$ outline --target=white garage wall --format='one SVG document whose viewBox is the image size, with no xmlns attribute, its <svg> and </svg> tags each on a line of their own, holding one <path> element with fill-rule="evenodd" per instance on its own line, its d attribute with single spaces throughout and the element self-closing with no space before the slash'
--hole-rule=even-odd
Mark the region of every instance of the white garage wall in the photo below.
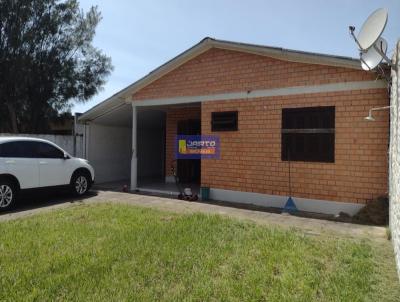
<svg viewBox="0 0 400 302">
<path fill-rule="evenodd" d="M 91 123 L 87 132 L 88 138 L 88 154 L 87 158 L 94 167 L 96 176 L 96 182 L 100 183 L 130 179 L 131 154 L 132 144 L 131 127 L 108 126 Z"/>
</svg>

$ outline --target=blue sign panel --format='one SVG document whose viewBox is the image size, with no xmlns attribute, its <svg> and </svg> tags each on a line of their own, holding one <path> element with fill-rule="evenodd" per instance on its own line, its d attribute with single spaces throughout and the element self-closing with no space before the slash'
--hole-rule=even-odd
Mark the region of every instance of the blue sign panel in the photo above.
<svg viewBox="0 0 400 302">
<path fill-rule="evenodd" d="M 220 155 L 220 144 L 218 136 L 188 135 L 179 135 L 176 137 L 175 148 L 176 159 L 218 159 Z"/>
</svg>

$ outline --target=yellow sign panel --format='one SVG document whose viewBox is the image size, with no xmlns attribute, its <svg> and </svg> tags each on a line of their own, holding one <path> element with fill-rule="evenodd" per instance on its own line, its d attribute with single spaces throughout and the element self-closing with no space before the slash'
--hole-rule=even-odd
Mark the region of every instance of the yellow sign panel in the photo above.
<svg viewBox="0 0 400 302">
<path fill-rule="evenodd" d="M 186 140 L 179 140 L 179 153 L 182 154 L 186 154 L 187 152 L 186 144 Z"/>
</svg>

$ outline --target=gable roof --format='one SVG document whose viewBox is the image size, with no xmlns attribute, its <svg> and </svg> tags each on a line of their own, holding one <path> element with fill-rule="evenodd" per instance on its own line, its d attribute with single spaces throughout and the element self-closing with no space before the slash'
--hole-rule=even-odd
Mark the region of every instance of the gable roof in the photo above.
<svg viewBox="0 0 400 302">
<path fill-rule="evenodd" d="M 355 69 L 362 70 L 360 60 L 355 58 L 294 50 L 253 44 L 243 43 L 221 40 L 206 37 L 197 44 L 160 66 L 142 78 L 116 93 L 109 98 L 88 110 L 79 117 L 79 121 L 87 121 L 92 120 L 106 112 L 125 104 L 125 99 L 156 80 L 197 56 L 212 48 L 216 48 L 242 52 L 265 56 L 287 61 L 323 65 L 332 66 Z"/>
</svg>

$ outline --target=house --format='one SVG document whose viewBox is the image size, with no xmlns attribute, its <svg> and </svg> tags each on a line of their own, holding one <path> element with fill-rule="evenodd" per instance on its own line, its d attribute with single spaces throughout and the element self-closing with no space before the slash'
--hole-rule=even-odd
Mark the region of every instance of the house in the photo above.
<svg viewBox="0 0 400 302">
<path fill-rule="evenodd" d="M 170 167 L 175 161 L 176 135 L 181 134 L 213 135 L 219 138 L 219 158 L 177 160 L 179 179 L 192 185 L 209 187 L 211 199 L 278 207 L 282 207 L 289 195 L 293 196 L 299 209 L 307 211 L 336 214 L 342 211 L 353 215 L 369 200 L 388 193 L 388 160 L 389 114 L 384 111 L 376 112 L 376 122 L 369 122 L 364 119 L 369 109 L 389 105 L 389 99 L 386 81 L 378 79 L 376 73 L 363 71 L 358 59 L 205 38 L 200 42 L 139 80 L 83 114 L 79 119 L 85 126 L 85 143 L 86 155 L 97 171 L 97 182 L 128 180 L 132 189 L 170 192 L 174 186 Z"/>
</svg>

